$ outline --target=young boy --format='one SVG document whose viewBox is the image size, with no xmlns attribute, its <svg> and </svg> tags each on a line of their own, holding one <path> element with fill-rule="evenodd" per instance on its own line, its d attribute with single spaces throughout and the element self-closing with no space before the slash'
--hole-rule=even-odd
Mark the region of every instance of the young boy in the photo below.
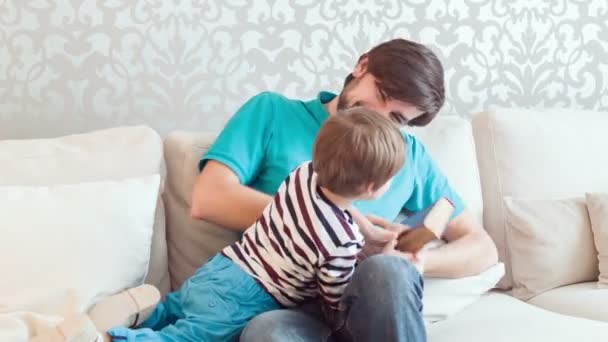
<svg viewBox="0 0 608 342">
<path fill-rule="evenodd" d="M 235 341 L 249 320 L 261 313 L 283 307 L 293 307 L 319 295 L 325 314 L 337 309 L 344 290 L 354 270 L 356 261 L 364 241 L 357 225 L 353 220 L 351 205 L 354 200 L 376 198 L 389 188 L 391 179 L 403 165 L 405 158 L 405 142 L 399 130 L 391 121 L 372 111 L 361 108 L 352 108 L 329 118 L 321 127 L 313 147 L 313 160 L 300 165 L 286 179 L 259 219 L 245 231 L 241 239 L 214 256 L 175 292 L 169 294 L 144 323 L 136 329 L 121 327 L 109 329 L 106 341 Z M 362 217 L 355 213 L 355 221 Z"/>
</svg>

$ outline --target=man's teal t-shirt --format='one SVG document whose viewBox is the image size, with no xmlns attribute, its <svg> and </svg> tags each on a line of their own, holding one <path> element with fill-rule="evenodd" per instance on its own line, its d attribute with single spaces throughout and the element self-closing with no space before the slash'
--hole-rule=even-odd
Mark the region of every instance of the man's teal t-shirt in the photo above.
<svg viewBox="0 0 608 342">
<path fill-rule="evenodd" d="M 303 162 L 312 159 L 312 147 L 319 128 L 329 116 L 323 105 L 331 100 L 337 95 L 327 92 L 321 92 L 316 99 L 305 101 L 290 99 L 276 93 L 264 92 L 254 97 L 244 104 L 230 120 L 207 152 L 203 155 L 198 167 L 202 170 L 207 160 L 215 160 L 224 164 L 233 170 L 243 184 L 270 195 L 274 195 L 280 185 L 290 172 Z M 355 206 L 362 214 L 373 214 L 391 221 L 395 219 L 402 209 L 412 213 L 425 208 L 442 197 L 447 197 L 456 207 L 453 217 L 463 210 L 464 205 L 460 197 L 451 187 L 447 179 L 434 163 L 421 142 L 411 135 L 404 132 L 403 136 L 406 142 L 406 163 L 394 178 L 388 191 L 381 197 L 372 201 L 356 201 Z"/>
</svg>

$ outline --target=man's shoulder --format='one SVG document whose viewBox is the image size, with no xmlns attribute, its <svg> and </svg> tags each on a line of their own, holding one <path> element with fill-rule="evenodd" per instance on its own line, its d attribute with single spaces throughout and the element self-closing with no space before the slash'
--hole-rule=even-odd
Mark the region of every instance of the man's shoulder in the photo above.
<svg viewBox="0 0 608 342">
<path fill-rule="evenodd" d="M 404 168 L 413 168 L 419 171 L 424 170 L 424 172 L 417 172 L 420 176 L 429 177 L 429 172 L 434 173 L 439 172 L 436 168 L 431 154 L 421 139 L 410 133 L 402 130 L 402 134 L 406 143 L 406 163 L 404 163 Z"/>
<path fill-rule="evenodd" d="M 249 120 L 271 122 L 275 119 L 276 114 L 284 111 L 289 108 L 291 103 L 294 101 L 278 93 L 270 91 L 263 91 L 249 98 L 239 109 L 235 115 L 235 117 L 239 117 L 241 121 L 246 122 Z"/>
<path fill-rule="evenodd" d="M 407 159 L 411 161 L 417 161 L 423 159 L 427 157 L 427 152 L 425 147 L 421 140 L 411 133 L 407 132 L 408 131 L 401 130 L 402 135 L 406 144 Z"/>
<path fill-rule="evenodd" d="M 402 130 L 402 134 L 407 144 L 406 153 L 406 161 L 404 164 L 403 169 L 407 169 L 409 168 L 415 170 L 414 174 L 421 182 L 426 183 L 432 180 L 444 178 L 444 174 L 438 166 L 433 156 L 433 152 L 428 149 L 422 140 L 411 133 Z"/>
<path fill-rule="evenodd" d="M 259 103 L 271 103 L 277 105 L 289 105 L 295 103 L 299 103 L 300 100 L 290 98 L 282 94 L 272 91 L 263 91 L 253 96 L 250 101 L 253 101 Z"/>
<path fill-rule="evenodd" d="M 295 113 L 304 110 L 303 101 L 291 98 L 279 93 L 271 91 L 264 91 L 252 96 L 239 111 L 246 115 L 259 120 L 263 117 L 267 120 L 274 120 L 278 117 L 276 116 L 285 113 Z"/>
</svg>

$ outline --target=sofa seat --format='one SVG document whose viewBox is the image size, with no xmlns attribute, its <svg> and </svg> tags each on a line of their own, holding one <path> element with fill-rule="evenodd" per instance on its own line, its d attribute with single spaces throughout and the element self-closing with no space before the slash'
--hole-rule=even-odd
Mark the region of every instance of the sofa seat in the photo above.
<svg viewBox="0 0 608 342">
<path fill-rule="evenodd" d="M 563 314 L 595 320 L 608 322 L 608 289 L 597 289 L 597 282 L 586 282 L 557 288 L 543 293 L 529 300 L 528 303 L 532 304 L 545 309 Z"/>
<path fill-rule="evenodd" d="M 456 341 L 479 342 L 532 342 L 543 341 L 560 342 L 583 341 L 605 341 L 608 336 L 608 323 L 554 313 L 526 303 L 503 293 L 492 291 L 463 311 L 446 320 L 432 324 L 427 327 L 429 342 L 451 342 Z"/>
</svg>

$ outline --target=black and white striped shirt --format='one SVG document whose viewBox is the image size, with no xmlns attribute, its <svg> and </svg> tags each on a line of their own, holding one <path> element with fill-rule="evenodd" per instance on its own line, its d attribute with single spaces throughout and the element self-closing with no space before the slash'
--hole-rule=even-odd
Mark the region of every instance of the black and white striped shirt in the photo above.
<svg viewBox="0 0 608 342">
<path fill-rule="evenodd" d="M 363 245 L 363 238 L 349 213 L 337 207 L 321 192 L 316 182 L 316 173 L 313 172 L 312 163 L 307 162 L 295 169 L 281 185 L 272 202 L 267 206 L 258 220 L 245 231 L 241 240 L 223 249 L 221 252 L 258 280 L 265 289 L 282 305 L 291 307 L 320 294 L 330 308 L 336 308 L 355 268 L 356 258 Z"/>
</svg>

